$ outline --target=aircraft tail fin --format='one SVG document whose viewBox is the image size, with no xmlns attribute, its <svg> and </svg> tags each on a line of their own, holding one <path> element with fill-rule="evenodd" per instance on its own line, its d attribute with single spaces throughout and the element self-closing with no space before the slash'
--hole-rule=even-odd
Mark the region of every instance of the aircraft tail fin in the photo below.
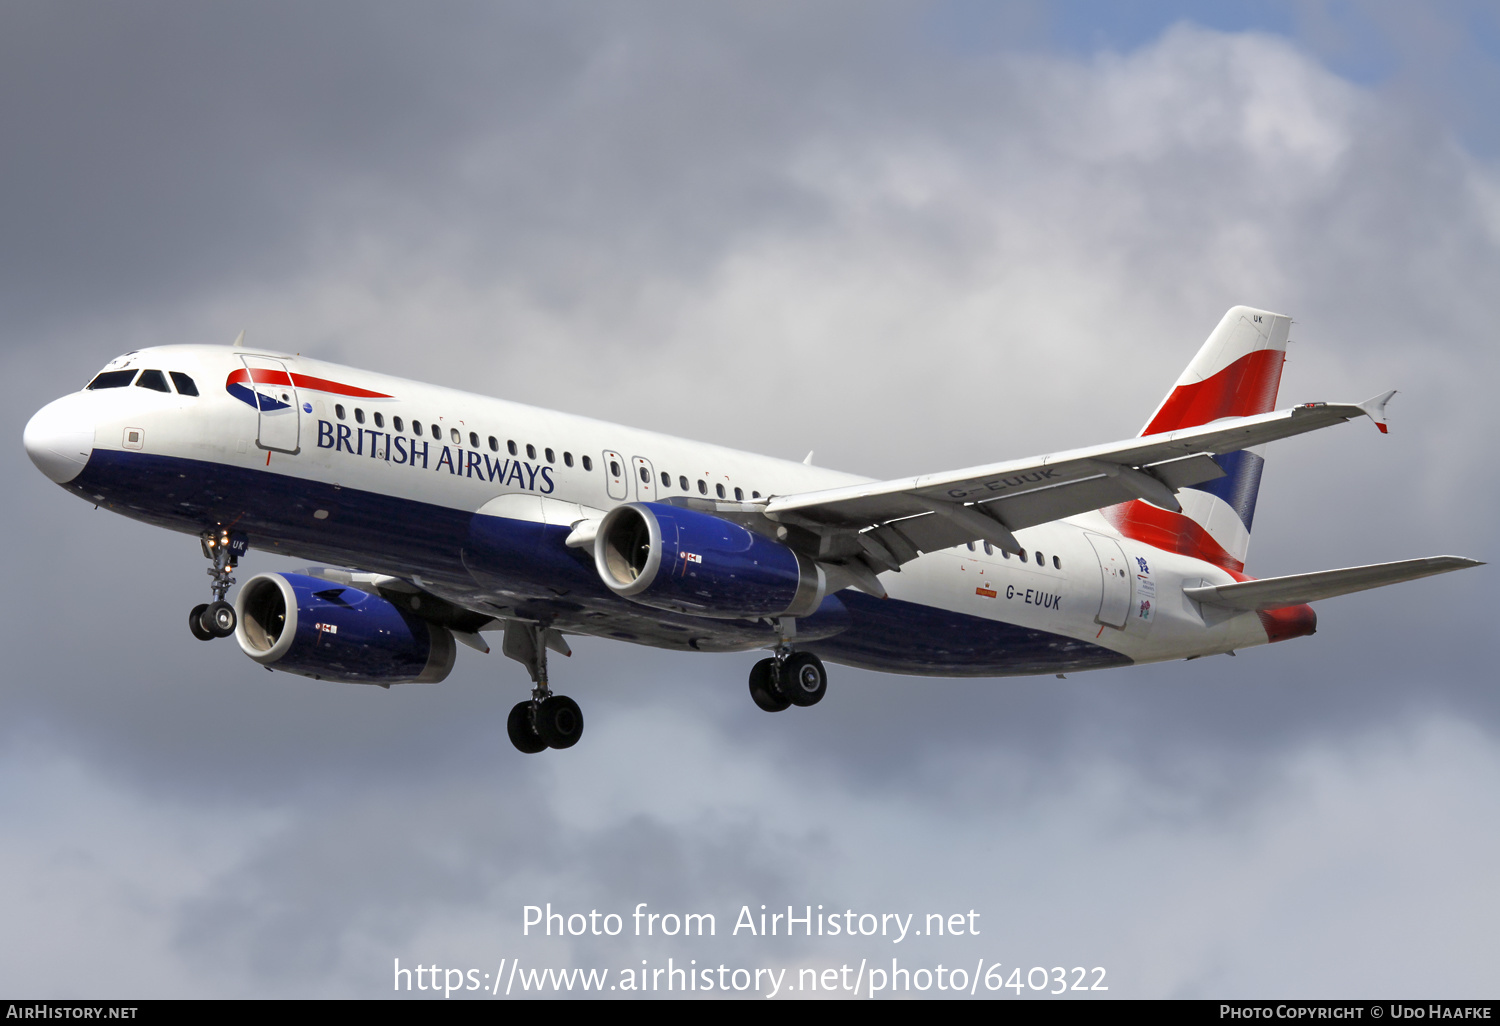
<svg viewBox="0 0 1500 1026">
<path fill-rule="evenodd" d="M 1203 425 L 1222 418 L 1248 416 L 1269 412 L 1275 408 L 1291 320 L 1287 316 L 1239 305 L 1229 310 L 1142 429 L 1143 436 Z M 1103 513 L 1124 535 L 1161 548 L 1201 558 L 1236 573 L 1243 572 L 1264 459 L 1262 450 L 1252 449 L 1216 456 L 1226 476 L 1178 491 L 1177 497 L 1183 508 L 1180 514 L 1138 500 L 1107 508 Z"/>
</svg>

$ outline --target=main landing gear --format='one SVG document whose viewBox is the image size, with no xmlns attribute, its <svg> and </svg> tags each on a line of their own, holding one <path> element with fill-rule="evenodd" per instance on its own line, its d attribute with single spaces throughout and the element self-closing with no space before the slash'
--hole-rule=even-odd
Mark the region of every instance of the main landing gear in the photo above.
<svg viewBox="0 0 1500 1026">
<path fill-rule="evenodd" d="M 553 694 L 547 682 L 547 652 L 549 648 L 566 655 L 571 654 L 560 632 L 540 625 L 511 621 L 506 626 L 502 648 L 503 654 L 526 665 L 534 685 L 531 699 L 516 704 L 508 716 L 507 729 L 510 740 L 519 751 L 528 754 L 538 753 L 547 748 L 566 749 L 576 744 L 582 735 L 584 723 L 578 703 L 566 696 Z"/>
<path fill-rule="evenodd" d="M 232 575 L 239 557 L 243 556 L 248 547 L 246 536 L 221 528 L 205 531 L 200 538 L 203 555 L 214 563 L 207 572 L 211 578 L 211 590 L 214 596 L 214 602 L 195 606 L 189 613 L 189 627 L 195 638 L 205 641 L 234 635 L 238 623 L 234 606 L 225 599 L 228 589 L 236 582 Z"/>
<path fill-rule="evenodd" d="M 749 688 L 752 699 L 759 708 L 768 712 L 780 712 L 792 705 L 807 707 L 817 704 L 824 696 L 827 686 L 827 671 L 816 655 L 808 652 L 793 652 L 790 639 L 795 636 L 795 625 L 784 624 L 784 634 L 772 657 L 762 660 L 754 665 L 749 675 Z"/>
</svg>

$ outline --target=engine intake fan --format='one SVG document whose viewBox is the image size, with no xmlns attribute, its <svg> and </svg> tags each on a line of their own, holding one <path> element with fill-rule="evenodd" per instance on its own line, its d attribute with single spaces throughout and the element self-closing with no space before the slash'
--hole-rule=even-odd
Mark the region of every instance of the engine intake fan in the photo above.
<svg viewBox="0 0 1500 1026">
<path fill-rule="evenodd" d="M 811 616 L 819 607 L 828 591 L 826 573 L 813 561 L 776 541 L 714 515 L 660 503 L 630 503 L 614 508 L 603 518 L 594 541 L 595 567 L 601 579 L 614 593 L 654 608 L 720 618 Z"/>
</svg>

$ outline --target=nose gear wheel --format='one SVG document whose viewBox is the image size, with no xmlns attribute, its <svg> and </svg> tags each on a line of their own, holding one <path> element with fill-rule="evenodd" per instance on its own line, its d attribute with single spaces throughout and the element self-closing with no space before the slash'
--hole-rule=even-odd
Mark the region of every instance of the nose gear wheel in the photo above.
<svg viewBox="0 0 1500 1026">
<path fill-rule="evenodd" d="M 201 553 L 214 564 L 207 572 L 210 577 L 214 602 L 194 606 L 189 615 L 189 628 L 194 637 L 200 640 L 228 637 L 234 634 L 237 624 L 237 616 L 233 605 L 226 600 L 227 591 L 236 582 L 232 574 L 239 558 L 248 549 L 248 540 L 245 535 L 221 527 L 205 531 L 200 537 Z"/>
</svg>

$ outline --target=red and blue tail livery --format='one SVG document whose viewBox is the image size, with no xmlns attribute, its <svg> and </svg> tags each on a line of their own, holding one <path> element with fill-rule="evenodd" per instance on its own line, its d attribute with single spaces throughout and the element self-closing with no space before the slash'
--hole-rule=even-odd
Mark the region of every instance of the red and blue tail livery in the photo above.
<svg viewBox="0 0 1500 1026">
<path fill-rule="evenodd" d="M 112 361 L 83 389 L 46 405 L 24 429 L 28 455 L 51 480 L 88 502 L 194 537 L 210 566 L 211 600 L 192 606 L 187 626 L 198 640 L 234 637 L 241 652 L 268 668 L 344 684 L 440 683 L 453 669 L 460 646 L 490 652 L 489 636 L 525 671 L 523 694 L 506 719 L 514 747 L 529 754 L 576 745 L 584 729 L 580 705 L 551 689 L 549 654 L 567 655 L 579 639 L 623 641 L 728 661 L 732 653 L 757 653 L 747 675 L 752 703 L 771 713 L 823 700 L 830 662 L 907 675 L 991 677 L 1062 673 L 1216 654 L 1311 634 L 1318 623 L 1310 602 L 1479 564 L 1456 556 L 1437 556 L 1258 580 L 1244 573 L 1267 443 L 1368 417 L 1383 431 L 1389 392 L 1361 403 L 1316 402 L 1276 409 L 1290 319 L 1238 306 L 1227 313 L 1136 437 L 887 482 L 247 346 L 172 345 L 126 353 Z M 258 550 L 293 555 L 314 564 L 296 573 L 256 573 L 229 599 L 235 567 Z"/>
<path fill-rule="evenodd" d="M 1275 409 L 1291 320 L 1284 315 L 1235 306 L 1224 317 L 1141 431 L 1142 438 L 1226 420 L 1265 414 Z M 1193 556 L 1238 574 L 1244 570 L 1264 460 L 1263 447 L 1215 454 L 1224 476 L 1183 489 L 1177 496 L 1183 511 L 1174 513 L 1137 500 L 1109 509 L 1105 513 L 1117 529 L 1128 536 L 1180 554 Z"/>
</svg>

